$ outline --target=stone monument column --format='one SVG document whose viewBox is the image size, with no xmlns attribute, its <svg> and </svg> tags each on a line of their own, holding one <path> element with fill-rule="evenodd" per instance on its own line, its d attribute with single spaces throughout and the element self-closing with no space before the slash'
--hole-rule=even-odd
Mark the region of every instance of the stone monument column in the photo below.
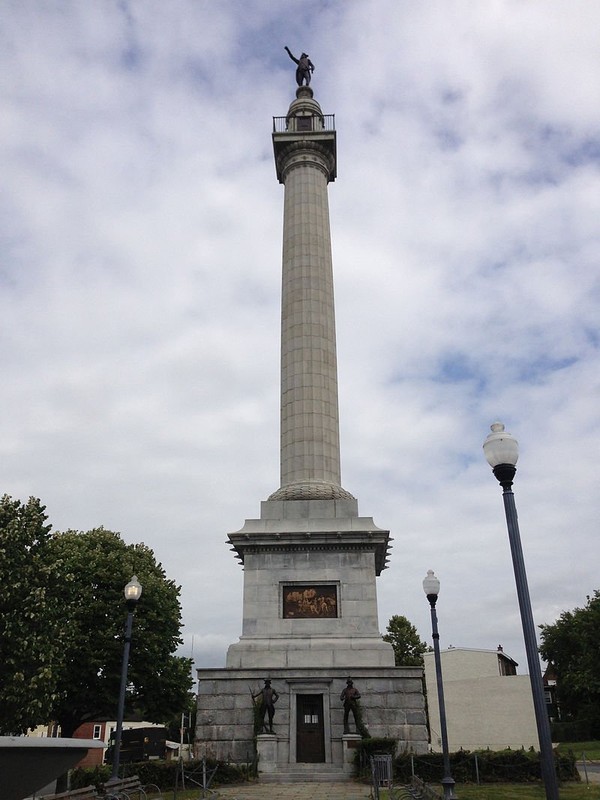
<svg viewBox="0 0 600 800">
<path fill-rule="evenodd" d="M 269 500 L 332 499 L 353 497 L 341 487 L 336 343 L 332 260 L 327 185 L 336 178 L 336 135 L 332 116 L 325 117 L 309 86 L 298 88 L 285 118 L 276 118 L 273 139 L 278 180 L 285 186 L 283 232 L 281 362 L 281 403 L 280 488 Z"/>
<path fill-rule="evenodd" d="M 359 517 L 357 499 L 341 487 L 336 343 L 328 184 L 336 178 L 336 135 L 333 115 L 324 115 L 309 86 L 299 87 L 285 117 L 274 117 L 273 141 L 277 178 L 284 187 L 282 286 L 280 488 L 261 504 L 261 519 L 247 519 L 242 530 L 228 534 L 230 545 L 244 566 L 244 599 L 242 637 L 228 649 L 227 665 L 232 668 L 321 667 L 394 666 L 393 650 L 379 633 L 375 579 L 387 565 L 390 536 L 369 517 Z"/>
<path fill-rule="evenodd" d="M 273 141 L 277 178 L 284 187 L 282 290 L 280 487 L 261 505 L 259 518 L 246 519 L 242 529 L 228 534 L 228 543 L 245 570 L 241 637 L 228 648 L 225 669 L 199 669 L 197 737 L 214 757 L 243 761 L 255 742 L 253 695 L 259 680 L 275 679 L 281 691 L 272 733 L 256 735 L 262 781 L 285 774 L 287 780 L 318 780 L 320 776 L 349 777 L 360 733 L 347 733 L 340 689 L 353 675 L 363 687 L 363 719 L 372 736 L 396 738 L 399 748 L 426 752 L 426 731 L 420 667 L 396 667 L 393 648 L 381 638 L 378 621 L 376 579 L 387 566 L 391 539 L 388 531 L 377 527 L 372 517 L 359 516 L 358 500 L 341 487 L 336 345 L 328 186 L 336 177 L 336 135 L 333 115 L 324 115 L 309 86 L 300 85 L 285 117 L 274 117 Z M 297 59 L 287 53 L 299 65 L 298 82 L 310 81 L 310 70 L 300 69 L 306 54 Z"/>
</svg>

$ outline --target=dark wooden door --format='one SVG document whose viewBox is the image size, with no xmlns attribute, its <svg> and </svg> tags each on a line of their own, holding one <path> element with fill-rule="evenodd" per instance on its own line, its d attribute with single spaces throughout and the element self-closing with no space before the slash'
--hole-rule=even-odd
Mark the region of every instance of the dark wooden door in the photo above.
<svg viewBox="0 0 600 800">
<path fill-rule="evenodd" d="M 325 762 L 323 706 L 323 695 L 297 695 L 297 715 L 296 758 L 297 762 L 318 763 Z"/>
</svg>

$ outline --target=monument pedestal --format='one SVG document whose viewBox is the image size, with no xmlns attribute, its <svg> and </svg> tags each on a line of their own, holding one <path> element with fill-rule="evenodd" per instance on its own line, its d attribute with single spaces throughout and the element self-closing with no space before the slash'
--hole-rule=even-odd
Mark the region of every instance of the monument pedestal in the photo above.
<svg viewBox="0 0 600 800">
<path fill-rule="evenodd" d="M 356 767 L 356 754 L 361 741 L 361 736 L 358 734 L 347 733 L 342 735 L 343 765 L 344 774 L 351 776 L 355 773 Z"/>
<path fill-rule="evenodd" d="M 247 519 L 242 530 L 229 534 L 229 541 L 244 567 L 244 588 L 242 634 L 239 642 L 231 645 L 227 655 L 227 668 L 262 668 L 268 670 L 285 667 L 342 667 L 350 671 L 359 666 L 394 666 L 394 655 L 391 645 L 383 641 L 378 626 L 375 578 L 385 567 L 389 545 L 389 532 L 378 527 L 370 517 L 359 517 L 356 499 L 302 500 L 266 501 L 262 503 L 260 519 Z"/>
<path fill-rule="evenodd" d="M 359 517 L 356 499 L 271 500 L 261 503 L 261 519 L 248 519 L 242 529 L 229 535 L 229 541 L 244 567 L 243 625 L 240 640 L 228 648 L 226 669 L 199 670 L 197 736 L 215 758 L 243 762 L 253 747 L 253 711 L 250 694 L 257 694 L 267 678 L 280 697 L 275 706 L 274 727 L 278 736 L 263 734 L 256 740 L 260 755 L 259 770 L 266 775 L 288 771 L 295 765 L 321 764 L 350 777 L 361 736 L 344 733 L 341 694 L 350 676 L 360 692 L 362 716 L 371 736 L 397 739 L 399 750 L 428 751 L 421 667 L 395 667 L 392 645 L 383 641 L 378 628 L 376 578 L 386 564 L 390 533 L 377 527 L 370 517 Z"/>
<path fill-rule="evenodd" d="M 277 735 L 263 733 L 256 736 L 256 744 L 258 759 L 258 769 L 259 773 L 274 773 L 278 771 L 277 739 Z"/>
<path fill-rule="evenodd" d="M 343 733 L 344 708 L 339 696 L 346 685 L 348 670 L 344 668 L 298 668 L 286 667 L 268 671 L 261 669 L 198 669 L 197 740 L 202 742 L 207 756 L 243 764 L 254 750 L 254 713 L 250 692 L 257 694 L 267 677 L 280 697 L 275 706 L 274 725 L 276 735 L 262 734 L 257 737 L 263 752 L 258 770 L 269 771 L 275 758 L 278 771 L 290 770 L 291 765 L 317 763 L 350 772 L 354 748 L 358 746 L 360 735 Z M 428 750 L 421 667 L 356 667 L 352 672 L 354 683 L 361 694 L 360 703 L 363 721 L 372 737 L 393 738 L 398 742 L 398 751 L 411 750 L 416 753 L 424 753 Z"/>
</svg>

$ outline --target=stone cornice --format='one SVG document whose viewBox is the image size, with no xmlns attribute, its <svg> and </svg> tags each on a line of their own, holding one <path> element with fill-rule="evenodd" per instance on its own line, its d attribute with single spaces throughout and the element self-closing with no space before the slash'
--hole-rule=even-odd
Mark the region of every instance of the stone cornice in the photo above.
<svg viewBox="0 0 600 800">
<path fill-rule="evenodd" d="M 266 552 L 279 552 L 324 551 L 337 552 L 360 551 L 373 552 L 375 557 L 375 568 L 377 576 L 386 568 L 391 544 L 389 532 L 379 529 L 374 531 L 307 530 L 290 532 L 242 531 L 229 534 L 228 541 L 240 562 L 244 563 L 245 555 Z"/>
<path fill-rule="evenodd" d="M 285 183 L 286 175 L 290 169 L 300 166 L 311 165 L 323 170 L 328 182 L 334 181 L 336 174 L 335 141 L 335 134 L 328 132 L 321 132 L 308 135 L 294 132 L 273 134 L 273 142 L 277 176 L 280 183 Z"/>
</svg>

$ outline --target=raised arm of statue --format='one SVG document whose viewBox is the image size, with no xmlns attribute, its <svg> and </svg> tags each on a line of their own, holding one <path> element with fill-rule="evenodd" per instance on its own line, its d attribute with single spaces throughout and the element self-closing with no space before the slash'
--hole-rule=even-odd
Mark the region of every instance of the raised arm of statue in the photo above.
<svg viewBox="0 0 600 800">
<path fill-rule="evenodd" d="M 291 59 L 297 64 L 299 64 L 299 59 L 295 58 L 288 47 L 286 45 L 284 49 L 285 49 Z"/>
</svg>

